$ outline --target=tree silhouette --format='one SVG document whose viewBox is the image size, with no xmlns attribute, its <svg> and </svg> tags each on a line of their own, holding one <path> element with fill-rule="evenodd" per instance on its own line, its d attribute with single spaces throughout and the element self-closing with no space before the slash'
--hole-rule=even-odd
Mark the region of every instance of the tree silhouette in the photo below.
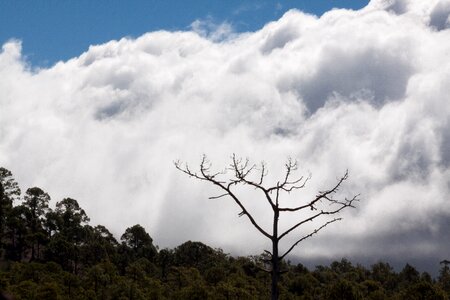
<svg viewBox="0 0 450 300">
<path fill-rule="evenodd" d="M 57 261 L 67 270 L 71 270 L 77 274 L 80 257 L 81 248 L 86 242 L 86 231 L 85 226 L 89 223 L 89 218 L 75 199 L 70 198 L 66 198 L 57 203 L 55 211 L 49 211 L 46 215 L 46 219 L 43 226 L 46 227 L 48 234 L 51 239 L 46 251 L 48 256 Z M 53 236 L 51 232 L 55 232 Z"/>
<path fill-rule="evenodd" d="M 439 272 L 439 275 L 438 280 L 444 290 L 448 293 L 450 293 L 450 269 L 449 264 L 450 266 L 450 261 L 448 260 L 442 260 L 440 263 L 442 266 Z"/>
<path fill-rule="evenodd" d="M 13 208 L 13 202 L 19 199 L 21 192 L 18 184 L 13 177 L 12 172 L 2 167 L 0 167 L 0 256 L 1 258 L 3 247 L 3 240 L 5 232 L 5 225 L 7 221 L 7 216 Z"/>
<path fill-rule="evenodd" d="M 66 198 L 61 201 L 57 203 L 55 211 L 57 218 L 57 227 L 59 232 L 65 236 L 67 240 L 71 242 L 76 244 L 81 242 L 84 229 L 84 225 L 87 225 L 90 219 L 85 212 L 79 205 L 77 201 L 71 198 Z"/>
<path fill-rule="evenodd" d="M 139 258 L 144 257 L 151 260 L 153 259 L 157 252 L 156 248 L 153 244 L 153 240 L 150 236 L 142 226 L 138 224 L 133 226 L 126 229 L 124 234 L 121 237 L 122 242 L 123 240 L 124 245 L 130 248 L 133 254 L 133 260 Z"/>
<path fill-rule="evenodd" d="M 27 217 L 28 225 L 30 232 L 28 237 L 30 244 L 31 252 L 31 256 L 30 261 L 32 261 L 36 258 L 39 258 L 40 252 L 40 246 L 41 242 L 46 236 L 43 227 L 43 223 L 46 214 L 49 210 L 49 206 L 50 196 L 45 192 L 41 189 L 37 187 L 27 189 L 25 194 L 23 206 L 27 209 Z"/>
<path fill-rule="evenodd" d="M 264 162 L 259 166 L 251 164 L 249 160 L 238 158 L 233 153 L 231 164 L 221 172 L 215 172 L 211 170 L 211 164 L 204 154 L 198 171 L 192 171 L 187 164 L 183 164 L 179 161 L 175 161 L 175 167 L 186 174 L 199 180 L 209 182 L 221 189 L 223 193 L 217 196 L 210 197 L 210 199 L 216 199 L 224 197 L 231 197 L 241 210 L 239 216 L 246 216 L 257 230 L 272 242 L 272 251 L 265 250 L 269 257 L 267 261 L 271 268 L 263 270 L 271 274 L 271 299 L 278 299 L 279 294 L 278 283 L 281 272 L 281 262 L 298 244 L 314 235 L 330 224 L 342 219 L 335 216 L 345 209 L 353 206 L 354 202 L 358 200 L 358 195 L 349 198 L 339 199 L 333 197 L 348 177 L 348 171 L 343 175 L 332 188 L 320 192 L 311 200 L 301 205 L 293 207 L 285 207 L 280 205 L 280 194 L 304 188 L 310 177 L 303 177 L 293 178 L 295 172 L 298 168 L 297 162 L 290 159 L 286 161 L 284 179 L 269 187 L 265 187 L 264 180 L 268 173 Z M 261 226 L 247 209 L 237 194 L 235 188 L 239 185 L 250 186 L 260 192 L 270 206 L 273 212 L 272 232 L 270 233 Z M 324 221 L 312 231 L 297 240 L 284 252 L 279 253 L 279 241 L 303 225 L 327 216 L 333 216 L 328 221 Z M 279 221 L 280 213 L 294 213 L 299 211 L 310 212 L 306 217 L 300 217 L 300 220 L 289 228 L 283 231 L 279 230 Z M 231 171 L 232 176 L 227 176 L 227 171 Z"/>
</svg>

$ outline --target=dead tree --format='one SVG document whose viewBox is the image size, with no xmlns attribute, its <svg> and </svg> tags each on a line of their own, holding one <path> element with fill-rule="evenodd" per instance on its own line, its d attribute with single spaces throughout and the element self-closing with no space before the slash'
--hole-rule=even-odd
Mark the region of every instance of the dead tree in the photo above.
<svg viewBox="0 0 450 300">
<path fill-rule="evenodd" d="M 342 184 L 348 177 L 348 172 L 338 179 L 335 185 L 330 189 L 318 192 L 314 198 L 296 207 L 285 207 L 280 204 L 280 194 L 304 188 L 310 177 L 293 178 L 294 174 L 298 167 L 297 162 L 290 159 L 286 161 L 284 178 L 275 185 L 266 188 L 264 182 L 267 175 L 267 169 L 264 163 L 260 165 L 251 164 L 248 159 L 244 160 L 233 155 L 231 164 L 221 172 L 212 172 L 211 165 L 204 154 L 198 170 L 194 171 L 186 164 L 176 161 L 174 166 L 191 177 L 214 184 L 222 191 L 221 195 L 210 197 L 211 200 L 229 196 L 241 209 L 239 216 L 246 216 L 257 230 L 272 242 L 272 251 L 265 250 L 269 257 L 268 262 L 271 268 L 265 271 L 271 274 L 271 299 L 278 299 L 278 282 L 282 271 L 280 267 L 282 261 L 298 244 L 314 235 L 330 224 L 343 219 L 335 216 L 348 207 L 354 207 L 354 202 L 359 200 L 357 195 L 351 198 L 337 199 L 334 196 Z M 261 227 L 236 194 L 234 189 L 238 185 L 247 185 L 259 191 L 273 210 L 273 227 L 271 233 Z M 279 252 L 279 241 L 303 225 L 319 218 L 332 216 L 324 221 L 312 231 L 296 240 L 285 252 Z M 294 213 L 308 210 L 307 216 L 302 218 L 289 228 L 283 231 L 279 230 L 279 221 L 280 213 Z M 233 176 L 226 178 L 227 171 L 231 171 Z"/>
</svg>

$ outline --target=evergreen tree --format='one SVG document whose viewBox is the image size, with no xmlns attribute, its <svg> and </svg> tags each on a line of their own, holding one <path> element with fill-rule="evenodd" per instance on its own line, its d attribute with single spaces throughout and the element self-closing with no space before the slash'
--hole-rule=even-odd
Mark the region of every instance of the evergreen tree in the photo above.
<svg viewBox="0 0 450 300">
<path fill-rule="evenodd" d="M 7 218 L 10 213 L 13 206 L 13 201 L 20 199 L 21 192 L 18 184 L 13 177 L 12 172 L 2 167 L 0 167 L 0 259 L 3 255 L 5 232 L 6 234 L 6 228 Z"/>
<path fill-rule="evenodd" d="M 132 261 L 139 258 L 143 257 L 149 259 L 151 262 L 155 256 L 157 252 L 156 248 L 153 244 L 153 240 L 150 236 L 141 225 L 138 224 L 131 227 L 127 228 L 125 232 L 121 237 L 124 246 L 125 246 L 131 250 L 130 254 L 131 254 Z"/>
<path fill-rule="evenodd" d="M 15 261 L 19 261 L 23 258 L 27 248 L 27 239 L 29 231 L 27 224 L 27 220 L 28 210 L 25 206 L 21 205 L 12 208 L 9 214 L 6 225 L 7 230 L 6 235 L 8 238 L 8 243 L 6 246 L 6 258 Z"/>
<path fill-rule="evenodd" d="M 45 241 L 47 236 L 44 230 L 43 224 L 45 220 L 45 215 L 50 211 L 49 206 L 50 196 L 45 192 L 41 189 L 37 187 L 33 187 L 28 189 L 25 194 L 23 206 L 27 209 L 27 220 L 29 231 L 27 239 L 30 244 L 31 253 L 30 262 L 40 257 L 40 248 L 41 244 Z"/>
<path fill-rule="evenodd" d="M 444 260 L 439 263 L 442 265 L 442 266 L 439 272 L 439 274 L 438 281 L 443 290 L 450 296 L 450 269 L 449 264 L 450 266 L 450 261 L 446 260 Z"/>
<path fill-rule="evenodd" d="M 48 246 L 47 255 L 49 258 L 58 262 L 67 270 L 77 273 L 81 254 L 80 248 L 86 238 L 87 231 L 85 226 L 89 223 L 89 218 L 85 212 L 79 205 L 77 201 L 71 198 L 66 198 L 56 204 L 56 208 L 54 212 L 47 213 L 47 227 L 50 232 L 54 230 L 55 232 Z"/>
</svg>

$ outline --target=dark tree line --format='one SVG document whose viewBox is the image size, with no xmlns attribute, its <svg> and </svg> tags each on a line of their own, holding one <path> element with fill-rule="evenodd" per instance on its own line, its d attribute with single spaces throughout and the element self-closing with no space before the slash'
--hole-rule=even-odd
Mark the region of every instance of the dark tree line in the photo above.
<svg viewBox="0 0 450 300">
<path fill-rule="evenodd" d="M 267 299 L 271 297 L 271 275 L 262 270 L 268 257 L 267 253 L 248 257 L 233 257 L 199 242 L 188 241 L 173 249 L 158 249 L 147 231 L 140 224 L 127 228 L 118 240 L 102 225 L 92 226 L 88 216 L 75 199 L 66 198 L 56 203 L 54 208 L 50 207 L 50 196 L 38 187 L 29 188 L 22 194 L 10 171 L 0 167 L 0 290 L 17 300 L 24 299 Z M 310 270 L 300 264 L 293 264 L 281 258 L 279 267 L 286 272 L 279 280 L 279 299 L 447 299 L 450 294 L 450 273 L 448 260 L 442 261 L 439 276 L 434 279 L 427 273 L 419 273 L 412 265 L 407 265 L 398 273 L 387 263 L 381 261 L 368 268 L 353 264 L 345 259 Z"/>
</svg>

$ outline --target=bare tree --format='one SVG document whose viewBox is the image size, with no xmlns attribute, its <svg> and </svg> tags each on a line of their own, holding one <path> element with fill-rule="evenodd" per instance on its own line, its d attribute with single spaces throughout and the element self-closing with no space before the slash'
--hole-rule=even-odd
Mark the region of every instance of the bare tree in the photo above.
<svg viewBox="0 0 450 300">
<path fill-rule="evenodd" d="M 281 273 L 281 262 L 298 244 L 314 235 L 330 224 L 343 219 L 336 216 L 343 210 L 350 207 L 354 207 L 354 202 L 359 200 L 357 195 L 350 198 L 338 199 L 334 197 L 342 184 L 348 177 L 347 170 L 331 189 L 319 191 L 313 199 L 296 207 L 285 207 L 280 205 L 280 194 L 304 188 L 311 176 L 293 178 L 295 172 L 298 168 L 297 162 L 290 159 L 286 161 L 284 178 L 271 187 L 265 187 L 264 181 L 268 173 L 265 163 L 259 165 L 251 164 L 248 159 L 242 159 L 233 154 L 231 164 L 221 172 L 212 172 L 211 164 L 204 155 L 199 167 L 198 171 L 191 170 L 187 164 L 183 164 L 179 161 L 175 161 L 176 168 L 194 178 L 212 183 L 222 191 L 221 195 L 210 197 L 210 199 L 216 199 L 224 197 L 231 197 L 241 210 L 239 216 L 246 216 L 257 230 L 272 242 L 272 251 L 265 250 L 269 257 L 268 262 L 271 269 L 263 269 L 271 275 L 271 299 L 279 299 L 278 283 Z M 273 227 L 271 233 L 262 228 L 255 219 L 253 215 L 249 212 L 235 192 L 236 185 L 246 185 L 252 187 L 260 192 L 272 209 L 273 213 Z M 324 221 L 312 231 L 296 240 L 285 252 L 279 252 L 279 242 L 301 226 L 307 223 L 326 216 L 332 217 Z M 279 221 L 280 213 L 294 213 L 308 210 L 308 215 L 300 218 L 295 224 L 283 231 L 279 230 Z M 227 171 L 233 172 L 231 177 L 226 176 Z"/>
</svg>

